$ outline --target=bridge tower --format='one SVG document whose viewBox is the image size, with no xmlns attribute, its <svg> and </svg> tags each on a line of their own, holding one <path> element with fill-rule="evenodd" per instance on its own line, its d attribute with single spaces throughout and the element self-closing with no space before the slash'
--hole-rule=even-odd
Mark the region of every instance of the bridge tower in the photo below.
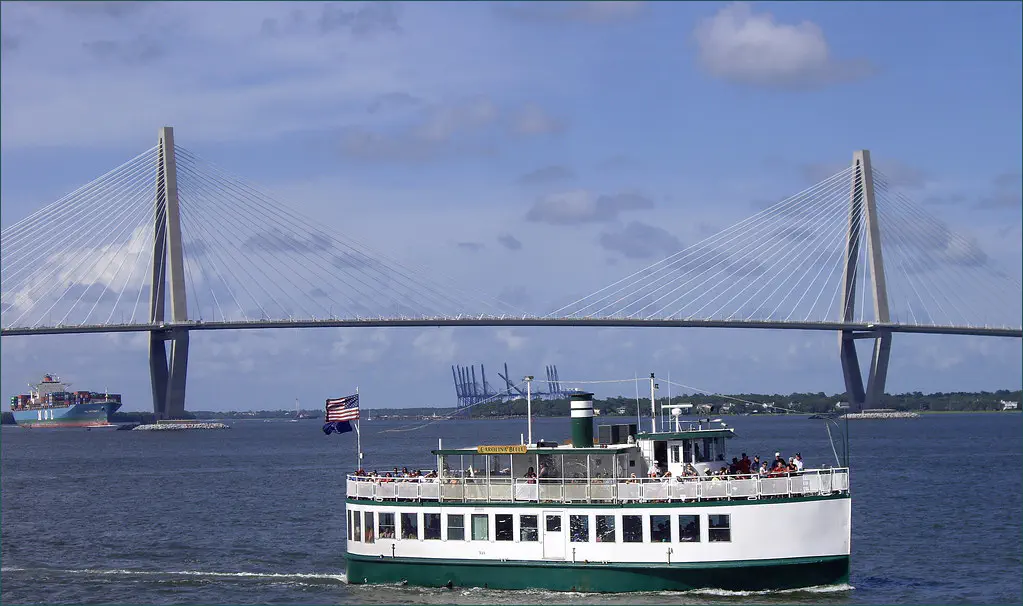
<svg viewBox="0 0 1023 606">
<path fill-rule="evenodd" d="M 187 321 L 187 312 L 173 131 L 172 127 L 162 127 L 159 132 L 156 181 L 155 185 L 153 258 L 150 306 L 150 322 L 161 325 L 165 320 L 165 302 L 169 293 L 171 322 Z M 189 337 L 186 329 L 166 329 L 150 331 L 150 365 L 154 412 L 158 419 L 183 418 Z M 168 341 L 170 345 L 168 363 Z"/>
<path fill-rule="evenodd" d="M 868 149 L 854 152 L 842 292 L 842 321 L 854 322 L 855 299 L 857 275 L 859 271 L 869 272 L 876 323 L 889 323 L 889 309 L 870 155 Z M 847 395 L 851 411 L 877 407 L 884 392 L 892 338 L 892 330 L 877 329 L 873 330 L 843 330 L 840 335 L 840 355 Z M 865 389 L 855 346 L 855 339 L 871 338 L 875 341 Z M 864 232 L 867 251 L 867 267 L 859 268 L 860 247 Z"/>
</svg>

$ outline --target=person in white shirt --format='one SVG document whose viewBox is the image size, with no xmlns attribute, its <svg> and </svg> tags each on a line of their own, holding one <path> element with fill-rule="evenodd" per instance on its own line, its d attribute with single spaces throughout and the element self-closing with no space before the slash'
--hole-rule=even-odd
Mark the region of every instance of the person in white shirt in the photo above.
<svg viewBox="0 0 1023 606">
<path fill-rule="evenodd" d="M 800 472 L 803 471 L 804 465 L 802 458 L 801 459 L 801 454 L 797 452 L 795 456 L 795 462 L 796 470 Z"/>
</svg>

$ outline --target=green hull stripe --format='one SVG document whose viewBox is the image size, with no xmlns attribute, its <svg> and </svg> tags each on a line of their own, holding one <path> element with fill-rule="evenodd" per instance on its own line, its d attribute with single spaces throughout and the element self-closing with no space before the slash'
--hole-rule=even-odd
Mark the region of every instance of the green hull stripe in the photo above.
<svg viewBox="0 0 1023 606">
<path fill-rule="evenodd" d="M 349 583 L 406 583 L 418 586 L 486 587 L 496 589 L 543 589 L 569 591 L 618 592 L 673 590 L 681 591 L 702 588 L 715 588 L 731 590 L 756 590 L 787 589 L 848 582 L 849 555 L 760 560 L 666 564 L 662 563 L 599 563 L 532 561 L 502 561 L 375 557 L 347 554 L 348 563 L 346 573 Z"/>
<path fill-rule="evenodd" d="M 622 504 L 608 503 L 565 503 L 544 501 L 539 503 L 534 501 L 526 502 L 439 501 L 378 501 L 371 499 L 346 498 L 348 503 L 378 507 L 412 507 L 416 508 L 431 507 L 495 507 L 499 508 L 516 507 L 525 507 L 551 509 L 569 509 L 573 508 L 598 509 L 609 509 L 661 508 L 710 507 L 779 504 L 786 503 L 849 499 L 850 494 L 831 494 L 796 497 L 704 501 L 684 501 L 635 503 Z"/>
</svg>

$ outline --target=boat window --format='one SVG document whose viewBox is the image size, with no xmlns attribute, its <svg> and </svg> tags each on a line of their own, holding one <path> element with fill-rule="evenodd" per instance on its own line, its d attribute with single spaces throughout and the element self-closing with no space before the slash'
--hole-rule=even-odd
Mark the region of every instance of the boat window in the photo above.
<svg viewBox="0 0 1023 606">
<path fill-rule="evenodd" d="M 561 515 L 546 515 L 546 532 L 561 532 Z"/>
<path fill-rule="evenodd" d="M 611 515 L 596 515 L 596 542 L 615 542 L 615 516 Z"/>
<path fill-rule="evenodd" d="M 680 462 L 680 444 L 672 444 L 670 448 L 671 457 L 669 462 L 676 463 Z"/>
<path fill-rule="evenodd" d="M 447 514 L 447 521 L 448 525 L 447 536 L 447 540 L 465 540 L 464 525 L 464 514 Z"/>
<path fill-rule="evenodd" d="M 651 542 L 670 542 L 671 538 L 671 527 L 669 515 L 651 515 L 649 519 L 650 521 L 650 537 Z"/>
<path fill-rule="evenodd" d="M 678 515 L 679 533 L 679 542 L 700 542 L 700 524 L 698 515 Z"/>
<path fill-rule="evenodd" d="M 520 515 L 520 541 L 538 541 L 538 515 Z"/>
<path fill-rule="evenodd" d="M 365 512 L 365 531 L 364 538 L 366 543 L 375 543 L 374 526 L 374 512 Z"/>
<path fill-rule="evenodd" d="M 409 539 L 418 540 L 418 513 L 406 513 L 402 512 L 400 517 L 401 525 L 401 539 Z"/>
<path fill-rule="evenodd" d="M 383 539 L 384 538 L 393 539 L 395 536 L 395 530 L 394 526 L 395 522 L 394 513 L 384 512 L 379 513 L 379 537 Z"/>
<path fill-rule="evenodd" d="M 495 539 L 498 541 L 514 541 L 513 522 L 513 514 L 495 514 Z"/>
<path fill-rule="evenodd" d="M 622 526 L 623 542 L 630 543 L 638 543 L 643 541 L 642 530 L 642 516 L 634 515 L 622 515 Z"/>
<path fill-rule="evenodd" d="M 471 538 L 475 541 L 485 541 L 489 540 L 489 519 L 487 514 L 471 514 Z"/>
<path fill-rule="evenodd" d="M 353 517 L 353 539 L 357 542 L 361 542 L 361 525 L 362 511 L 355 511 Z"/>
<path fill-rule="evenodd" d="M 441 513 L 424 513 L 424 540 L 441 540 Z M 381 514 L 381 522 L 382 524 L 384 514 Z M 383 538 L 383 530 L 381 527 L 381 538 Z"/>
<path fill-rule="evenodd" d="M 708 515 L 709 541 L 714 542 L 730 542 L 730 515 L 726 514 L 718 514 L 716 515 Z"/>
<path fill-rule="evenodd" d="M 509 477 L 511 475 L 512 467 L 512 462 L 511 455 L 490 455 L 488 462 L 490 475 L 493 476 Z"/>
<path fill-rule="evenodd" d="M 716 456 L 716 460 L 721 461 L 725 461 L 725 449 L 724 438 L 714 438 Z"/>
<path fill-rule="evenodd" d="M 352 537 L 353 532 L 352 531 L 352 511 L 348 509 L 347 514 L 347 538 L 349 541 L 353 540 Z"/>
<path fill-rule="evenodd" d="M 589 515 L 570 515 L 570 542 L 589 542 Z"/>
</svg>

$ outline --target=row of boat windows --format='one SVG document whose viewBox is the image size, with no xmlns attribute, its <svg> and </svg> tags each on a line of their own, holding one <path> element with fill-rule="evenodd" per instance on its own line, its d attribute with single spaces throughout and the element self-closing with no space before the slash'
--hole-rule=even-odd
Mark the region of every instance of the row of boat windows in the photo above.
<svg viewBox="0 0 1023 606">
<path fill-rule="evenodd" d="M 701 516 L 697 514 L 677 514 L 677 534 L 673 535 L 673 515 L 603 515 L 569 514 L 568 519 L 568 534 L 570 542 L 585 543 L 701 542 Z M 442 540 L 442 513 L 348 511 L 348 541 L 374 543 L 377 538 L 413 540 Z M 540 514 L 444 514 L 443 541 L 490 541 L 493 526 L 493 539 L 497 541 L 515 541 L 517 536 L 519 542 L 537 542 L 540 535 Z M 730 514 L 707 514 L 708 542 L 729 542 L 731 538 Z M 543 528 L 544 538 L 563 533 L 561 514 L 543 514 Z"/>
</svg>

